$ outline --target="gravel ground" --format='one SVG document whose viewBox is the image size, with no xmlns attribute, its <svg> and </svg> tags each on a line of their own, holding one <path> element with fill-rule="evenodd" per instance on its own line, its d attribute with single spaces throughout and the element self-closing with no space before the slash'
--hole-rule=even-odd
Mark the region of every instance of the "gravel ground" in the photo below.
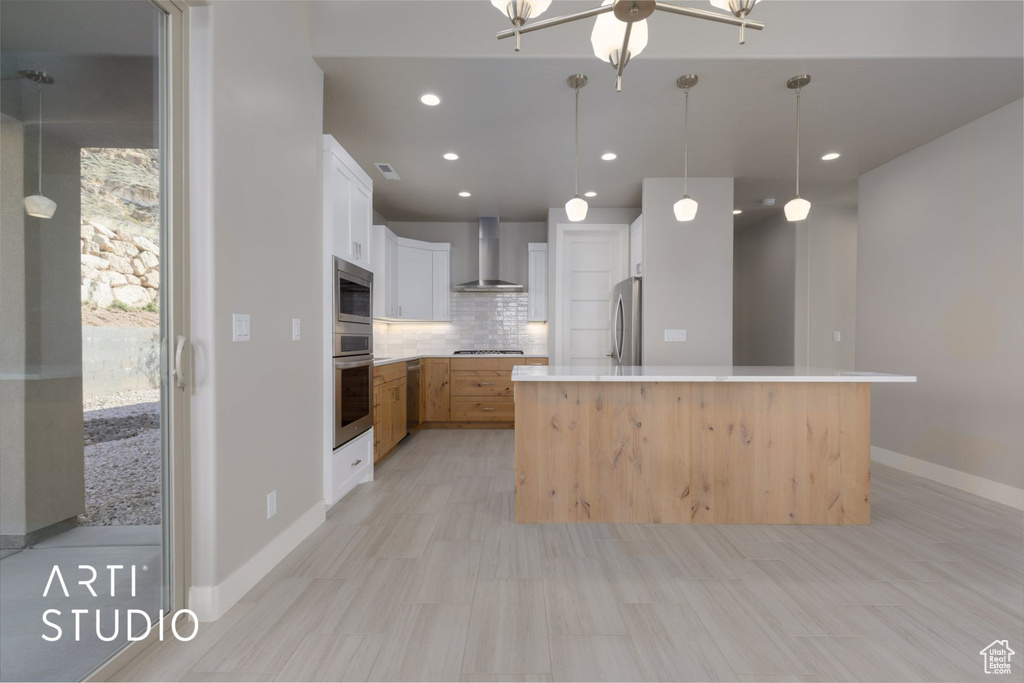
<svg viewBox="0 0 1024 683">
<path fill-rule="evenodd" d="M 84 421 L 86 513 L 79 517 L 79 524 L 94 526 L 159 524 L 161 520 L 161 450 L 159 424 L 159 390 L 136 390 L 85 401 Z"/>
</svg>

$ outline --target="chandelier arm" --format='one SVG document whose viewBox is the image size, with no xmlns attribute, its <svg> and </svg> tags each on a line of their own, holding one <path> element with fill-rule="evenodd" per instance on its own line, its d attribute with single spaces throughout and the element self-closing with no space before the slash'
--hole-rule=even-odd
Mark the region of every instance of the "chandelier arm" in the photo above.
<svg viewBox="0 0 1024 683">
<path fill-rule="evenodd" d="M 618 63 L 616 69 L 616 90 L 621 91 L 622 74 L 629 56 L 628 47 L 633 23 L 627 21 L 623 41 L 619 54 Z"/>
<path fill-rule="evenodd" d="M 495 37 L 499 40 L 515 36 L 517 33 L 521 34 L 543 29 L 549 27 L 597 16 L 614 10 L 614 5 L 604 5 L 595 8 L 572 14 L 548 19 L 526 24 L 520 27 L 515 27 L 498 32 Z"/>
<path fill-rule="evenodd" d="M 684 16 L 712 21 L 758 30 L 764 30 L 765 24 L 744 18 L 739 18 L 732 16 L 709 11 L 679 6 L 664 2 L 657 1 L 654 9 Z"/>
</svg>

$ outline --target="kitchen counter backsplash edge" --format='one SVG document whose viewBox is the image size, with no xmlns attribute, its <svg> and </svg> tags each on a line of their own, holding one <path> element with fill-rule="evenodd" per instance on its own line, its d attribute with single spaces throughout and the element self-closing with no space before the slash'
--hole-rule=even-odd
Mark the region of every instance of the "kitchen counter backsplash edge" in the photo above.
<svg viewBox="0 0 1024 683">
<path fill-rule="evenodd" d="M 548 358 L 547 354 L 475 354 L 459 355 L 452 353 L 424 353 L 403 356 L 382 358 L 374 358 L 374 367 L 396 363 L 426 358 L 508 358 L 512 359 L 521 358 Z"/>
</svg>

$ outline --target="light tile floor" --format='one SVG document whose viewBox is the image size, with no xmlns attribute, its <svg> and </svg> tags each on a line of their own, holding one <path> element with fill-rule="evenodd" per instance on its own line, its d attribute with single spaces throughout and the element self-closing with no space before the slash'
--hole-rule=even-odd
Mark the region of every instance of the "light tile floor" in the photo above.
<svg viewBox="0 0 1024 683">
<path fill-rule="evenodd" d="M 958 681 L 986 680 L 979 651 L 998 637 L 1024 654 L 1024 517 L 1021 512 L 877 464 L 873 468 L 873 524 L 860 527 L 577 525 L 521 526 L 512 523 L 513 431 L 433 430 L 411 436 L 377 468 L 375 481 L 360 486 L 333 509 L 327 521 L 218 622 L 205 624 L 191 643 L 166 642 L 147 651 L 120 674 L 121 680 L 505 680 Z"/>
</svg>

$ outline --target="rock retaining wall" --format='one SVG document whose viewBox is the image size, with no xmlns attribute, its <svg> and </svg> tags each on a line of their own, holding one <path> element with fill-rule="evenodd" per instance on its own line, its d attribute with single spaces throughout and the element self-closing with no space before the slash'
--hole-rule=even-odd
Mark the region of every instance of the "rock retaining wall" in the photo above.
<svg viewBox="0 0 1024 683">
<path fill-rule="evenodd" d="M 120 230 L 113 231 L 94 221 L 81 224 L 81 302 L 106 308 L 116 303 L 132 308 L 143 308 L 157 300 L 160 281 L 160 261 L 159 246 L 148 238 Z"/>
</svg>

